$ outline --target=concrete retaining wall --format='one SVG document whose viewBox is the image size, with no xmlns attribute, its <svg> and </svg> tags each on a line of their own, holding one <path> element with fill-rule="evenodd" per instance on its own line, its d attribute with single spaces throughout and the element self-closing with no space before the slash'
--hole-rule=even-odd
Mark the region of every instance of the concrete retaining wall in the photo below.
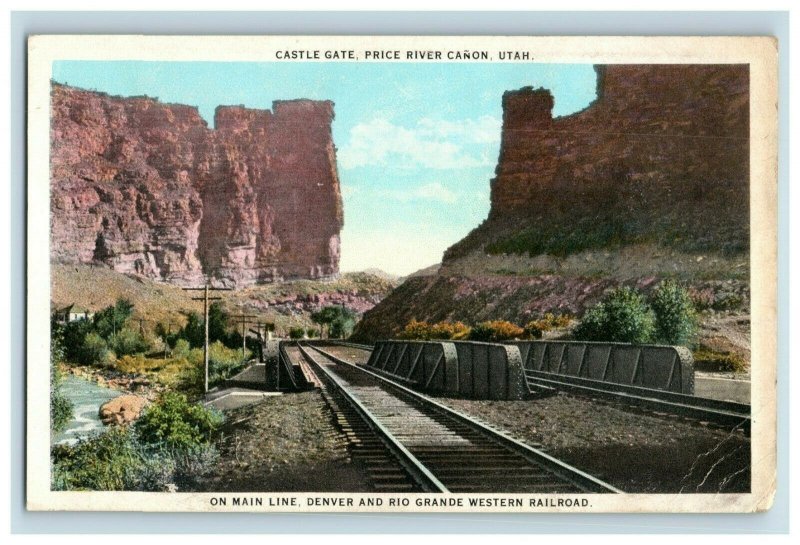
<svg viewBox="0 0 800 545">
<path fill-rule="evenodd" d="M 594 380 L 688 394 L 694 394 L 694 374 L 693 359 L 690 351 L 682 347 L 609 343 L 550 341 L 516 341 L 507 344 L 517 347 L 525 369 Z"/>
</svg>

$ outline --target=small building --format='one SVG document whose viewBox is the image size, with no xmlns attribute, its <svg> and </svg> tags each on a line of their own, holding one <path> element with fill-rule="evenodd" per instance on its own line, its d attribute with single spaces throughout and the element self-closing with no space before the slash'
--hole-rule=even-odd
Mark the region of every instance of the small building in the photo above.
<svg viewBox="0 0 800 545">
<path fill-rule="evenodd" d="M 88 320 L 94 318 L 94 313 L 83 307 L 77 306 L 74 304 L 61 308 L 57 308 L 52 311 L 52 314 L 57 322 L 63 324 L 83 320 Z"/>
<path fill-rule="evenodd" d="M 68 321 L 71 322 L 83 320 L 89 320 L 94 317 L 94 313 L 85 308 L 73 305 L 69 312 L 68 317 Z"/>
</svg>

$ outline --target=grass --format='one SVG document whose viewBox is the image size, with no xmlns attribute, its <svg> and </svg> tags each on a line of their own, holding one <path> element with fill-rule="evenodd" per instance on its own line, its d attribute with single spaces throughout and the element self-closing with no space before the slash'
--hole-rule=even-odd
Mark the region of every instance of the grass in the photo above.
<svg viewBox="0 0 800 545">
<path fill-rule="evenodd" d="M 741 356 L 737 354 L 729 352 L 721 352 L 705 349 L 699 349 L 693 352 L 695 368 L 702 370 L 726 372 L 745 372 L 748 367 L 747 361 Z"/>
</svg>

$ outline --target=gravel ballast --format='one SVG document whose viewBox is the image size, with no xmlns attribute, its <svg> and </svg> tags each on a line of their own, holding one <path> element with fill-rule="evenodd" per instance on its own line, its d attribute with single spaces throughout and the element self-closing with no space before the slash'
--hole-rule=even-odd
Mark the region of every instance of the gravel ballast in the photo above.
<svg viewBox="0 0 800 545">
<path fill-rule="evenodd" d="M 294 492 L 307 491 L 330 492 L 369 492 L 371 488 L 362 469 L 349 458 L 346 439 L 333 424 L 330 410 L 318 390 L 272 397 L 257 404 L 225 412 L 226 420 L 218 446 L 221 453 L 220 460 L 212 474 L 203 481 L 201 489 L 207 491 L 233 492 L 238 491 L 271 491 Z"/>
<path fill-rule="evenodd" d="M 543 399 L 519 401 L 499 401 L 441 398 L 437 400 L 457 410 L 506 431 L 514 437 L 627 492 L 636 493 L 686 493 L 747 492 L 750 488 L 750 438 L 739 431 L 733 432 L 670 416 L 647 413 L 622 405 L 560 393 Z M 328 347 L 328 351 L 341 358 L 356 363 L 365 363 L 368 352 L 346 347 Z"/>
</svg>

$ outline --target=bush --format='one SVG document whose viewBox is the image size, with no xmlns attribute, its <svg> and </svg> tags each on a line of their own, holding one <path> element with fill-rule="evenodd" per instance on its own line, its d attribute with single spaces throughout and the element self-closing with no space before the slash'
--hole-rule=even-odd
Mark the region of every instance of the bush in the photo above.
<svg viewBox="0 0 800 545">
<path fill-rule="evenodd" d="M 73 417 L 74 407 L 71 401 L 63 394 L 62 387 L 63 379 L 58 366 L 63 359 L 63 349 L 61 343 L 60 331 L 54 330 L 51 346 L 50 364 L 51 368 L 50 383 L 50 427 L 52 433 L 58 433 L 64 430 Z"/>
<path fill-rule="evenodd" d="M 85 337 L 79 351 L 78 358 L 78 362 L 87 365 L 106 365 L 113 361 L 113 355 L 104 339 L 97 332 L 89 332 Z"/>
<path fill-rule="evenodd" d="M 416 319 L 412 319 L 404 328 L 402 332 L 398 334 L 398 338 L 409 340 L 430 340 L 431 327 L 427 322 L 421 321 L 417 321 Z"/>
<path fill-rule="evenodd" d="M 403 331 L 398 335 L 398 338 L 412 340 L 429 340 L 433 339 L 442 340 L 459 340 L 467 338 L 471 329 L 462 322 L 455 322 L 441 321 L 435 324 L 429 324 L 423 321 L 411 320 L 405 327 Z"/>
<path fill-rule="evenodd" d="M 188 340 L 182 338 L 176 339 L 175 345 L 172 351 L 173 357 L 178 358 L 188 358 L 190 354 L 191 346 Z"/>
<path fill-rule="evenodd" d="M 138 332 L 127 328 L 123 328 L 110 338 L 110 346 L 117 356 L 131 355 L 139 353 L 144 353 L 149 351 L 149 346 L 145 338 Z"/>
<path fill-rule="evenodd" d="M 289 329 L 289 338 L 292 339 L 300 339 L 304 338 L 305 334 L 305 328 L 301 327 L 293 327 Z"/>
<path fill-rule="evenodd" d="M 469 335 L 469 339 L 477 341 L 492 342 L 508 340 L 520 338 L 525 334 L 523 329 L 507 321 L 497 320 L 495 321 L 489 321 L 480 323 L 473 327 Z"/>
<path fill-rule="evenodd" d="M 452 322 L 442 321 L 430 326 L 430 339 L 442 339 L 446 340 L 467 338 L 471 329 L 462 322 Z"/>
<path fill-rule="evenodd" d="M 651 340 L 654 330 L 654 314 L 647 304 L 643 296 L 633 289 L 626 287 L 622 287 L 613 291 L 602 301 L 587 311 L 573 333 L 578 340 L 595 341 L 637 343 L 645 343 Z"/>
<path fill-rule="evenodd" d="M 696 315 L 690 295 L 686 290 L 673 280 L 666 280 L 659 285 L 652 294 L 650 303 L 655 315 L 655 340 L 664 344 L 677 345 L 684 345 L 690 340 L 696 330 Z"/>
<path fill-rule="evenodd" d="M 179 489 L 192 488 L 199 478 L 209 473 L 220 456 L 215 447 L 208 444 L 200 444 L 186 448 L 169 448 L 162 443 L 145 444 L 130 427 L 112 427 L 101 433 L 81 440 L 73 446 L 59 444 L 51 449 L 52 477 L 52 489 L 57 490 L 125 490 L 166 491 L 176 484 Z"/>
<path fill-rule="evenodd" d="M 60 328 L 61 340 L 63 344 L 64 358 L 67 361 L 82 363 L 84 357 L 84 344 L 87 335 L 93 331 L 93 326 L 91 322 L 87 320 L 78 320 L 80 321 L 69 322 Z M 54 326 L 54 335 L 56 330 Z"/>
<path fill-rule="evenodd" d="M 142 442 L 149 444 L 160 444 L 173 449 L 190 449 L 210 442 L 212 435 L 222 423 L 222 419 L 220 415 L 197 404 L 188 403 L 186 396 L 176 393 L 166 393 L 155 403 L 149 406 L 135 424 L 135 428 Z"/>
<path fill-rule="evenodd" d="M 237 373 L 244 367 L 251 356 L 251 352 L 246 350 L 243 358 L 241 349 L 232 349 L 227 347 L 218 340 L 209 346 L 209 383 L 215 385 L 226 380 Z"/>
<path fill-rule="evenodd" d="M 311 339 L 317 337 L 318 331 L 314 328 L 307 328 L 305 332 L 307 337 Z"/>
<path fill-rule="evenodd" d="M 527 323 L 524 328 L 525 335 L 530 338 L 538 339 L 542 337 L 543 333 L 555 329 L 561 329 L 567 327 L 573 320 L 572 316 L 565 314 L 554 315 L 553 313 L 546 313 L 541 319 L 535 320 Z"/>
<path fill-rule="evenodd" d="M 179 489 L 193 488 L 197 485 L 200 478 L 210 473 L 216 464 L 219 458 L 219 453 L 215 447 L 211 445 L 202 444 L 185 450 L 175 452 L 172 459 L 174 464 L 173 479 Z"/>
<path fill-rule="evenodd" d="M 129 428 L 115 426 L 98 435 L 79 440 L 74 446 L 59 445 L 53 448 L 51 452 L 53 459 L 53 489 L 58 490 L 119 490 L 132 489 L 137 486 L 139 472 L 144 464 L 144 459 L 137 447 Z"/>
</svg>

